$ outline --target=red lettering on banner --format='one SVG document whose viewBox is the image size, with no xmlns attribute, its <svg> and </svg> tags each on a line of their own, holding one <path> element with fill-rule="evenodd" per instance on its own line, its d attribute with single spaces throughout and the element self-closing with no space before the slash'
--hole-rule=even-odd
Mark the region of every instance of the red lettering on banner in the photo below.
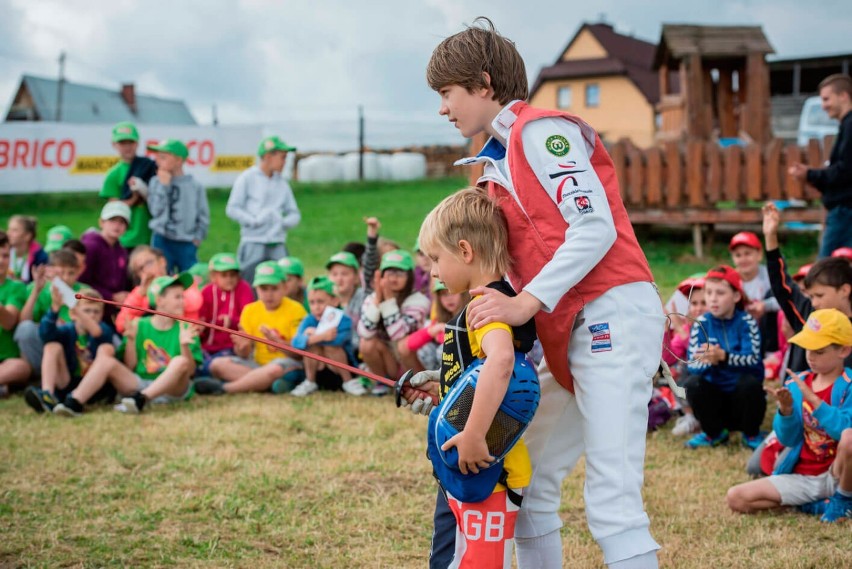
<svg viewBox="0 0 852 569">
<path fill-rule="evenodd" d="M 62 167 L 69 167 L 73 165 L 75 157 L 76 149 L 73 141 L 66 139 L 61 142 L 57 148 L 56 159 L 57 164 Z M 68 149 L 67 158 L 63 161 L 63 149 Z"/>
<path fill-rule="evenodd" d="M 12 167 L 18 167 L 19 161 L 20 159 L 20 167 L 27 168 L 26 160 L 26 156 L 29 150 L 29 142 L 25 140 L 16 140 L 14 144 L 12 162 Z"/>
<path fill-rule="evenodd" d="M 9 161 L 9 142 L 5 140 L 0 140 L 0 168 L 7 168 Z"/>
<path fill-rule="evenodd" d="M 197 142 L 193 140 L 187 143 L 188 156 L 186 160 L 186 164 L 190 166 L 196 165 L 196 161 L 193 158 L 193 149 L 197 146 Z"/>
<path fill-rule="evenodd" d="M 198 156 L 198 161 L 201 165 L 208 166 L 212 163 L 215 155 L 213 142 L 209 140 L 206 140 L 201 142 L 199 149 Z"/>
<path fill-rule="evenodd" d="M 56 145 L 55 140 L 51 139 L 47 139 L 41 149 L 40 160 L 41 163 L 44 167 L 49 168 L 53 166 L 53 163 L 49 161 L 46 155 L 48 149 Z"/>
<path fill-rule="evenodd" d="M 34 167 L 38 164 L 38 153 L 40 142 L 37 138 L 32 145 L 32 151 L 30 157 L 30 164 Z"/>
</svg>

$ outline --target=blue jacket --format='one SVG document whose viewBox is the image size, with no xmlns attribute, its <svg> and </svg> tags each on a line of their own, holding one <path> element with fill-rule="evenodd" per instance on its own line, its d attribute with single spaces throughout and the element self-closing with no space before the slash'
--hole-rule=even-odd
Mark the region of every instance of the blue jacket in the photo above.
<svg viewBox="0 0 852 569">
<path fill-rule="evenodd" d="M 319 345 L 343 347 L 346 351 L 350 361 L 354 361 L 351 341 L 352 333 L 352 320 L 348 315 L 344 314 L 338 324 L 336 337 L 330 342 L 324 342 Z M 310 327 L 316 328 L 319 323 L 318 319 L 309 313 L 302 321 L 291 343 L 294 348 L 305 350 L 308 348 L 308 337 L 305 333 L 305 330 Z"/>
<path fill-rule="evenodd" d="M 803 410 L 802 412 L 803 396 L 798 386 L 793 380 L 788 380 L 785 386 L 790 390 L 793 400 L 792 414 L 788 416 L 783 416 L 777 411 L 773 421 L 773 428 L 780 443 L 786 447 L 791 448 L 791 452 L 778 464 L 773 474 L 790 474 L 798 462 L 804 441 Z M 830 437 L 839 442 L 843 429 L 852 428 L 852 369 L 847 367 L 841 376 L 835 381 L 831 393 L 831 404 L 820 404 L 813 413 L 813 416 Z M 808 372 L 803 372 L 798 375 L 803 378 Z"/>
<path fill-rule="evenodd" d="M 716 385 L 726 393 L 734 390 L 740 377 L 744 375 L 750 375 L 756 378 L 763 378 L 764 374 L 761 351 L 761 337 L 757 323 L 747 312 L 737 309 L 730 320 L 721 320 L 708 312 L 698 318 L 691 330 L 688 351 L 688 371 L 690 375 L 700 375 L 703 379 Z M 715 365 L 695 360 L 699 353 L 700 346 L 709 342 L 718 345 L 727 353 L 726 360 Z"/>
<path fill-rule="evenodd" d="M 58 314 L 50 309 L 40 322 L 39 335 L 44 343 L 53 342 L 59 342 L 62 346 L 69 374 L 76 379 L 81 378 L 77 346 L 78 335 L 74 323 L 69 323 L 57 326 Z M 100 345 L 112 343 L 114 335 L 112 328 L 108 325 L 100 322 L 101 335 L 97 337 L 88 336 L 86 344 L 86 350 L 89 356 L 93 361 Z"/>
</svg>

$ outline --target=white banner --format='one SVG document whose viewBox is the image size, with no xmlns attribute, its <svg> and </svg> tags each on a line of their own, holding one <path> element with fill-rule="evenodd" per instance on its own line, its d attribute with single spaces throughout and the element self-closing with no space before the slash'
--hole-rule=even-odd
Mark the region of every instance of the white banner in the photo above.
<svg viewBox="0 0 852 569">
<path fill-rule="evenodd" d="M 58 191 L 100 190 L 107 170 L 118 161 L 118 156 L 111 144 L 111 125 L 81 125 L 45 122 L 0 123 L 0 194 L 23 194 Z M 265 132 L 261 125 L 216 127 L 204 126 L 139 125 L 140 139 L 140 153 L 146 152 L 145 146 L 167 138 L 177 138 L 187 145 L 190 153 L 183 169 L 206 187 L 230 187 L 241 172 L 255 163 L 257 147 Z"/>
</svg>

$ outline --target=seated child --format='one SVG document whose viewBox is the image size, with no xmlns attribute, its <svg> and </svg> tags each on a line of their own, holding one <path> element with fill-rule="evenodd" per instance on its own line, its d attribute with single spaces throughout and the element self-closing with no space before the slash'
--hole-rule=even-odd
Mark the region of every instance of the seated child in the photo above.
<svg viewBox="0 0 852 569">
<path fill-rule="evenodd" d="M 286 256 L 277 261 L 279 265 L 282 269 L 286 277 L 284 284 L 285 288 L 285 296 L 301 304 L 307 310 L 308 306 L 304 281 L 304 267 L 302 261 L 296 257 L 290 256 Z"/>
<path fill-rule="evenodd" d="M 14 340 L 14 331 L 19 319 L 20 311 L 27 300 L 26 285 L 19 281 L 11 279 L 8 275 L 11 248 L 8 237 L 4 231 L 0 230 L 0 398 L 8 396 L 8 385 L 21 383 L 25 382 L 31 373 L 31 367 L 27 360 L 20 357 L 19 349 Z"/>
<path fill-rule="evenodd" d="M 740 275 L 731 267 L 724 265 L 709 270 L 705 278 L 704 293 L 708 311 L 692 326 L 688 354 L 688 372 L 690 376 L 686 382 L 687 400 L 703 430 L 684 444 L 689 448 L 714 447 L 728 442 L 729 430 L 741 430 L 743 444 L 753 449 L 759 445 L 762 439 L 758 430 L 765 414 L 766 401 L 763 389 L 763 368 L 760 350 L 760 333 L 755 320 L 743 309 L 747 300 L 742 291 Z"/>
<path fill-rule="evenodd" d="M 687 354 L 690 334 L 693 324 L 707 311 L 704 293 L 704 281 L 703 277 L 699 279 L 688 279 L 685 293 L 689 300 L 688 318 L 680 318 L 682 322 L 678 329 L 672 330 L 672 336 L 669 344 L 670 354 L 664 349 L 664 359 L 669 355 L 673 357 L 675 361 L 669 364 L 676 380 L 680 380 L 680 384 L 685 383 Z M 687 401 L 678 400 L 683 414 L 676 421 L 671 434 L 677 436 L 684 436 L 700 430 L 700 425 Z"/>
<path fill-rule="evenodd" d="M 414 251 L 415 257 L 414 282 L 414 290 L 423 294 L 431 299 L 432 288 L 431 290 L 432 279 L 430 273 L 431 263 L 428 257 L 420 250 L 419 239 L 415 241 Z"/>
<path fill-rule="evenodd" d="M 148 288 L 155 278 L 167 275 L 165 255 L 159 250 L 146 245 L 140 245 L 135 247 L 130 257 L 129 263 L 132 275 L 140 282 L 126 297 L 124 304 L 141 308 L 149 308 L 149 301 Z M 201 293 L 194 284 L 184 290 L 184 315 L 189 318 L 197 319 L 203 303 Z M 116 329 L 122 334 L 130 321 L 145 314 L 144 312 L 130 308 L 123 307 L 116 318 Z"/>
<path fill-rule="evenodd" d="M 102 347 L 77 387 L 53 408 L 53 414 L 75 418 L 83 413 L 84 406 L 109 382 L 122 397 L 121 404 L 116 407 L 118 411 L 134 414 L 141 413 L 149 403 L 169 403 L 189 399 L 193 394 L 191 378 L 202 359 L 199 337 L 194 327 L 164 315 L 152 315 L 133 320 L 125 330 L 124 341 L 117 355 Z M 155 279 L 148 288 L 149 305 L 166 314 L 183 316 L 184 289 L 191 285 L 192 277 L 185 272 L 174 276 L 163 276 Z"/>
<path fill-rule="evenodd" d="M 776 316 L 779 309 L 779 305 L 773 294 L 766 265 L 761 264 L 763 254 L 762 245 L 757 235 L 751 232 L 741 232 L 734 235 L 729 244 L 729 250 L 731 254 L 733 263 L 742 280 L 743 293 L 750 299 L 745 310 L 758 322 L 761 333 L 763 353 L 777 351 L 777 320 Z"/>
<path fill-rule="evenodd" d="M 445 324 L 464 306 L 471 300 L 468 292 L 458 293 L 450 293 L 442 282 L 436 280 L 432 288 L 432 307 L 430 318 L 422 328 L 397 343 L 397 350 L 404 366 L 411 369 L 418 367 L 425 369 L 439 369 L 441 364 L 440 355 L 443 340 Z"/>
<path fill-rule="evenodd" d="M 360 277 L 360 266 L 356 256 L 350 252 L 342 251 L 331 256 L 325 265 L 328 272 L 328 277 L 334 285 L 334 291 L 341 307 L 352 323 L 351 346 L 353 354 L 358 354 L 359 339 L 356 328 L 366 293 L 365 288 L 361 286 Z"/>
<path fill-rule="evenodd" d="M 213 256 L 209 263 L 209 274 L 212 281 L 200 291 L 203 301 L 199 316 L 200 320 L 237 331 L 243 308 L 254 301 L 254 295 L 250 285 L 240 277 L 240 266 L 234 253 L 220 253 Z M 202 347 L 205 357 L 205 362 L 198 376 L 209 376 L 209 362 L 218 357 L 234 355 L 234 344 L 229 333 L 210 328 L 202 331 Z"/>
<path fill-rule="evenodd" d="M 305 317 L 292 341 L 293 347 L 316 354 L 343 364 L 352 365 L 354 358 L 351 351 L 351 343 L 352 323 L 350 318 L 339 309 L 339 301 L 334 290 L 334 285 L 328 277 L 322 276 L 311 280 L 308 286 L 308 298 L 310 313 Z M 326 364 L 317 360 L 308 358 L 303 360 L 305 379 L 290 392 L 293 396 L 304 397 L 318 390 L 317 372 L 325 369 Z M 359 379 L 353 379 L 351 372 L 347 369 L 331 366 L 330 370 L 341 378 L 343 390 L 350 395 L 357 396 L 365 395 L 367 391 Z M 325 331 L 318 331 L 321 323 L 330 322 Z M 333 324 L 334 318 L 339 318 L 337 325 Z"/>
<path fill-rule="evenodd" d="M 100 293 L 104 299 L 122 303 L 131 289 L 128 274 L 128 253 L 119 240 L 127 230 L 131 214 L 130 206 L 119 200 L 105 203 L 101 211 L 99 222 L 100 231 L 90 230 L 83 234 L 80 240 L 85 247 L 86 253 L 85 267 L 79 278 Z M 112 306 L 106 310 L 108 318 L 115 316 Z"/>
<path fill-rule="evenodd" d="M 148 205 L 151 216 L 149 227 L 152 232 L 152 245 L 165 253 L 168 273 L 186 271 L 197 262 L 197 249 L 207 236 L 210 219 L 208 202 L 205 188 L 190 174 L 184 172 L 184 163 L 188 156 L 188 148 L 182 141 L 167 138 L 156 145 L 147 146 L 148 150 L 156 152 L 157 174 L 149 180 Z"/>
<path fill-rule="evenodd" d="M 35 217 L 22 215 L 14 215 L 9 218 L 6 232 L 11 248 L 10 264 L 7 270 L 12 277 L 25 283 L 30 283 L 33 279 L 33 269 L 48 262 L 47 254 L 36 240 L 37 228 L 37 221 Z"/>
<path fill-rule="evenodd" d="M 402 250 L 394 250 L 384 254 L 374 280 L 374 291 L 364 301 L 358 326 L 361 357 L 373 373 L 385 377 L 398 376 L 401 364 L 396 348 L 396 344 L 422 327 L 430 309 L 429 299 L 420 293 L 413 291 L 414 269 L 414 262 L 410 253 Z M 373 389 L 373 395 L 384 395 L 389 391 L 386 385 L 376 384 Z M 416 372 L 423 366 L 414 366 Z"/>
<path fill-rule="evenodd" d="M 834 309 L 814 311 L 801 331 L 791 338 L 790 342 L 806 349 L 810 369 L 804 373 L 793 374 L 783 387 L 776 389 L 767 388 L 777 399 L 778 409 L 773 422 L 774 431 L 781 444 L 790 448 L 791 452 L 779 460 L 769 477 L 740 484 L 729 489 L 726 498 L 728 506 L 735 512 L 747 513 L 784 506 L 805 506 L 804 511 L 826 506 L 825 501 L 834 495 L 838 487 L 840 465 L 834 460 L 842 432 L 852 427 L 852 389 L 848 378 L 852 371 L 844 366 L 844 360 L 852 350 L 852 325 L 846 315 Z"/>
<path fill-rule="evenodd" d="M 77 255 L 73 252 L 65 248 L 52 252 L 49 256 L 48 266 L 39 266 L 34 271 L 34 280 L 28 287 L 28 297 L 20 315 L 20 320 L 14 338 L 24 359 L 28 361 L 36 377 L 40 376 L 40 372 L 44 345 L 39 334 L 39 323 L 52 307 L 52 280 L 57 276 L 76 293 L 87 286 L 77 281 L 81 270 Z M 58 324 L 71 323 L 69 307 L 63 304 L 59 311 Z"/>
<path fill-rule="evenodd" d="M 285 379 L 292 371 L 301 374 L 303 368 L 301 360 L 287 352 L 233 334 L 235 357 L 220 357 L 213 360 L 209 366 L 211 375 L 220 380 L 200 379 L 195 382 L 199 393 L 215 394 L 268 391 L 278 379 Z M 282 343 L 290 342 L 295 336 L 302 321 L 307 314 L 303 306 L 285 295 L 287 277 L 277 261 L 265 261 L 257 265 L 253 283 L 259 299 L 244 307 L 238 327 L 246 333 Z"/>
<path fill-rule="evenodd" d="M 38 413 L 49 412 L 72 391 L 76 388 L 101 349 L 105 350 L 110 356 L 114 355 L 113 337 L 114 333 L 111 327 L 103 322 L 104 304 L 95 301 L 79 300 L 74 308 L 70 309 L 71 323 L 57 325 L 58 313 L 63 305 L 62 296 L 56 288 L 51 288 L 51 309 L 41 321 L 39 330 L 44 346 L 44 355 L 41 364 L 41 389 L 31 385 L 25 392 L 25 402 Z M 89 297 L 101 299 L 102 295 L 93 289 L 82 289 L 80 293 Z M 114 390 L 109 386 L 94 399 L 113 398 Z"/>
<path fill-rule="evenodd" d="M 454 447 L 458 450 L 458 467 L 462 474 L 478 474 L 488 467 L 505 469 L 504 484 L 496 484 L 490 497 L 480 503 L 463 502 L 446 492 L 446 502 L 440 492 L 435 514 L 434 547 L 439 541 L 456 540 L 454 567 L 510 567 L 515 523 L 520 504 L 510 499 L 530 484 L 532 469 L 527 449 L 522 439 L 507 453 L 502 464 L 495 466 L 485 436 L 507 391 L 514 364 L 516 351 L 527 353 L 532 347 L 536 336 L 534 320 L 530 320 L 519 326 L 511 326 L 498 321 L 474 330 L 469 327 L 466 307 L 447 323 L 447 330 L 455 333 L 445 337 L 440 377 L 424 384 L 412 378 L 412 385 L 444 396 L 475 358 L 486 358 L 477 382 L 473 404 L 463 430 L 443 444 L 444 451 Z M 445 199 L 426 217 L 421 228 L 420 245 L 431 260 L 432 275 L 444 283 L 450 293 L 463 293 L 476 287 L 490 287 L 514 297 L 515 292 L 503 278 L 509 267 L 506 221 L 495 202 L 477 188 L 459 191 Z M 489 532 L 480 531 L 478 524 L 467 523 L 470 517 L 481 520 L 492 520 Z"/>
</svg>

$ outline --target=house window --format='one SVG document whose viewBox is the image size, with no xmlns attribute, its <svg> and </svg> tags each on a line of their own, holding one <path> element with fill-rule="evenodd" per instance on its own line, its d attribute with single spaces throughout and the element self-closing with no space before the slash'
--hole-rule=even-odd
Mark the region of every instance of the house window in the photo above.
<svg viewBox="0 0 852 569">
<path fill-rule="evenodd" d="M 571 108 L 572 94 L 571 87 L 564 86 L 558 88 L 557 95 L 557 104 L 558 108 L 562 109 L 566 109 Z"/>
<path fill-rule="evenodd" d="M 588 108 L 597 107 L 599 106 L 600 92 L 599 85 L 596 83 L 588 83 L 585 88 L 585 106 Z"/>
</svg>

